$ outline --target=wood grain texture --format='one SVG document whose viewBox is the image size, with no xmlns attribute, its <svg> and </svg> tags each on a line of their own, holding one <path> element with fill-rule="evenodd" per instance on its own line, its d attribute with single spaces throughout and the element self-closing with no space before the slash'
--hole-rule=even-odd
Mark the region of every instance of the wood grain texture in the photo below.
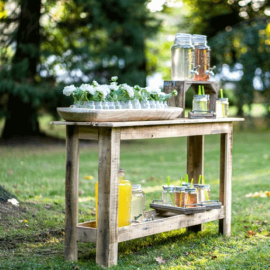
<svg viewBox="0 0 270 270">
<path fill-rule="evenodd" d="M 116 127 L 137 126 L 147 126 L 151 125 L 155 126 L 160 125 L 164 125 L 185 124 L 206 123 L 214 123 L 235 122 L 244 121 L 244 118 L 234 118 L 228 117 L 230 118 L 209 119 L 198 119 L 178 118 L 174 120 L 168 120 L 146 121 L 140 121 L 118 122 L 83 122 L 61 121 L 56 121 L 50 122 L 50 124 L 55 125 L 72 125 L 85 126 L 106 127 Z"/>
<path fill-rule="evenodd" d="M 76 261 L 78 252 L 77 247 L 77 228 L 76 230 L 78 219 L 78 189 L 79 167 L 79 148 L 78 131 L 78 127 L 74 126 L 66 126 L 66 165 L 65 200 L 65 259 L 69 261 Z"/>
<path fill-rule="evenodd" d="M 208 222 L 225 218 L 224 217 L 224 208 L 222 205 L 221 209 L 215 209 L 202 213 L 198 213 L 190 215 L 176 215 L 168 217 L 161 217 L 157 216 L 155 220 L 138 224 L 134 224 L 130 226 L 127 226 L 118 228 L 118 242 L 123 242 L 147 236 L 165 232 L 178 229 L 183 228 L 194 225 Z M 93 222 L 89 222 L 89 226 L 85 222 L 84 226 L 80 226 L 80 234 L 78 240 L 85 242 L 94 242 L 93 235 L 94 228 L 91 228 Z M 83 236 L 83 239 L 80 237 Z"/>
<path fill-rule="evenodd" d="M 231 232 L 231 209 L 232 191 L 231 187 L 232 167 L 232 130 L 233 128 L 231 124 L 231 132 L 225 134 L 221 134 L 220 147 L 220 194 L 219 201 L 224 205 L 225 209 L 225 215 L 224 219 L 219 221 L 219 232 L 226 236 L 230 236 Z"/>
<path fill-rule="evenodd" d="M 120 128 L 99 128 L 99 154 L 98 177 L 98 209 L 97 232 L 96 261 L 97 264 L 107 267 L 117 264 L 118 250 L 118 204 L 119 184 L 118 176 L 120 152 Z"/>
<path fill-rule="evenodd" d="M 193 184 L 197 184 L 199 179 L 199 175 L 203 175 L 204 173 L 204 136 L 200 135 L 196 136 L 191 136 L 187 137 L 187 173 L 189 177 L 189 181 L 190 183 L 192 178 L 194 179 Z M 190 230 L 195 232 L 202 231 L 203 229 L 203 224 L 199 224 L 188 228 L 188 230 Z"/>
<path fill-rule="evenodd" d="M 227 123 L 222 124 L 218 123 L 213 123 L 209 124 L 198 124 L 182 125 L 184 126 L 178 125 L 171 125 L 165 126 L 167 125 L 157 126 L 138 126 L 121 128 L 121 140 L 144 139 L 157 138 L 178 137 L 182 137 L 194 135 L 198 136 L 202 134 L 204 135 L 219 134 L 228 132 L 230 125 Z"/>
<path fill-rule="evenodd" d="M 64 119 L 68 121 L 89 122 L 111 122 L 138 121 L 161 120 L 167 120 L 174 119 L 182 113 L 183 109 L 181 108 L 175 108 L 171 107 L 164 109 L 130 109 L 108 110 L 94 110 L 79 108 L 80 109 L 66 107 L 57 109 L 58 114 Z"/>
</svg>

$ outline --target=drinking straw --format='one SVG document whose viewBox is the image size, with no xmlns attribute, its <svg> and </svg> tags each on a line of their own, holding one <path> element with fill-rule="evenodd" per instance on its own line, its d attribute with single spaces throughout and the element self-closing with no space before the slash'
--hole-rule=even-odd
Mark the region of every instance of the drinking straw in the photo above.
<svg viewBox="0 0 270 270">
<path fill-rule="evenodd" d="M 193 183 L 194 179 L 192 177 L 191 182 L 191 187 L 193 187 Z"/>
<path fill-rule="evenodd" d="M 220 97 L 223 98 L 223 89 L 220 89 Z"/>
<path fill-rule="evenodd" d="M 182 186 L 183 178 L 182 176 L 180 179 L 180 186 Z"/>
<path fill-rule="evenodd" d="M 199 184 L 200 184 L 202 176 L 203 175 L 199 175 L 198 185 Z"/>
<path fill-rule="evenodd" d="M 203 87 L 202 85 L 202 94 L 205 95 L 204 85 Z"/>
<path fill-rule="evenodd" d="M 226 104 L 221 104 L 222 110 L 222 116 L 225 117 L 225 110 L 224 105 Z M 223 89 L 220 89 L 220 97 L 223 98 Z"/>
<path fill-rule="evenodd" d="M 167 182 L 168 188 L 170 185 L 170 178 L 171 177 L 167 176 Z"/>
<path fill-rule="evenodd" d="M 185 182 L 189 183 L 188 182 L 188 174 L 186 174 L 185 177 Z"/>
<path fill-rule="evenodd" d="M 201 85 L 199 85 L 198 94 L 199 95 L 203 94 L 201 92 Z"/>
</svg>

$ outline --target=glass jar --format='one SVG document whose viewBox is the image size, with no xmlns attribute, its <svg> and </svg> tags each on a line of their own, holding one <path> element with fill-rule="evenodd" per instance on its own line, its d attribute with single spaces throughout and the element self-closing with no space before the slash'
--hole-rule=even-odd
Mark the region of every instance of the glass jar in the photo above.
<svg viewBox="0 0 270 270">
<path fill-rule="evenodd" d="M 120 101 L 121 110 L 122 109 L 127 109 L 126 106 L 126 102 L 122 101 Z"/>
<path fill-rule="evenodd" d="M 121 169 L 119 169 L 119 175 L 118 173 L 119 179 L 119 191 L 118 212 L 118 227 L 127 226 L 131 224 L 131 204 L 132 186 L 129 180 L 124 179 L 125 175 L 125 171 Z M 96 182 L 95 187 L 95 191 L 96 211 L 96 224 L 98 220 L 98 182 Z"/>
<path fill-rule="evenodd" d="M 102 104 L 103 105 L 103 109 L 109 109 L 108 102 L 107 101 L 103 101 Z"/>
<path fill-rule="evenodd" d="M 131 220 L 137 220 L 141 222 L 143 222 L 145 209 L 145 195 L 143 191 L 141 189 L 141 185 L 139 184 L 135 185 L 132 185 L 132 190 L 131 209 Z"/>
<path fill-rule="evenodd" d="M 163 101 L 163 104 L 164 108 L 168 108 L 168 106 L 167 101 Z"/>
<path fill-rule="evenodd" d="M 210 77 L 210 48 L 207 44 L 207 37 L 204 35 L 193 35 L 192 38 L 192 44 L 194 45 L 195 49 L 195 66 L 201 65 L 200 66 L 197 70 L 197 74 L 195 74 L 195 81 L 208 81 Z"/>
<path fill-rule="evenodd" d="M 174 186 L 171 185 L 171 186 L 164 185 L 163 188 L 162 196 L 163 204 L 165 205 L 169 205 L 173 206 L 176 204 L 174 203 L 175 195 Z"/>
<path fill-rule="evenodd" d="M 198 189 L 197 190 L 198 196 L 198 203 L 207 202 L 205 201 L 210 201 L 210 185 L 200 184 L 194 184 L 194 188 Z"/>
<path fill-rule="evenodd" d="M 142 110 L 143 109 L 150 109 L 150 105 L 148 100 L 144 100 L 146 101 L 142 101 L 140 102 Z"/>
<path fill-rule="evenodd" d="M 91 109 L 95 109 L 95 106 L 94 101 L 89 101 L 88 104 L 88 108 Z"/>
<path fill-rule="evenodd" d="M 192 112 L 195 114 L 207 114 L 208 112 L 207 99 L 206 95 L 194 95 L 192 105 Z"/>
<path fill-rule="evenodd" d="M 228 98 L 218 98 L 216 101 L 216 117 L 219 118 L 227 118 L 228 116 L 228 111 L 229 105 Z"/>
<path fill-rule="evenodd" d="M 160 101 L 155 101 L 156 107 L 156 109 L 161 109 L 161 106 Z"/>
<path fill-rule="evenodd" d="M 121 109 L 121 106 L 119 101 L 115 101 L 114 103 L 115 109 Z"/>
<path fill-rule="evenodd" d="M 126 109 L 133 109 L 133 106 L 131 100 L 129 100 L 125 102 L 126 106 Z"/>
<path fill-rule="evenodd" d="M 82 108 L 83 106 L 83 102 L 81 101 L 74 101 L 74 107 L 77 108 Z"/>
<path fill-rule="evenodd" d="M 102 102 L 95 102 L 95 109 L 103 109 L 103 105 Z"/>
<path fill-rule="evenodd" d="M 150 109 L 156 109 L 156 104 L 154 100 L 150 100 L 149 103 Z"/>
<path fill-rule="evenodd" d="M 185 207 L 185 206 L 187 203 L 187 196 L 186 187 L 182 186 L 179 186 L 175 187 L 175 205 L 179 207 Z"/>
<path fill-rule="evenodd" d="M 187 207 L 196 207 L 196 205 L 198 202 L 198 196 L 196 188 L 188 188 L 186 189 L 187 195 Z"/>
<path fill-rule="evenodd" d="M 191 34 L 177 33 L 175 36 L 175 42 L 171 49 L 171 78 L 173 81 L 180 80 L 193 80 L 194 78 L 194 59 L 195 53 L 194 55 L 195 50 L 193 44 L 192 46 Z"/>
<path fill-rule="evenodd" d="M 114 110 L 115 108 L 114 102 L 107 102 L 108 106 L 108 109 L 110 109 Z"/>
<path fill-rule="evenodd" d="M 141 109 L 141 105 L 138 99 L 134 99 L 136 100 L 133 100 L 133 108 L 136 109 Z"/>
</svg>

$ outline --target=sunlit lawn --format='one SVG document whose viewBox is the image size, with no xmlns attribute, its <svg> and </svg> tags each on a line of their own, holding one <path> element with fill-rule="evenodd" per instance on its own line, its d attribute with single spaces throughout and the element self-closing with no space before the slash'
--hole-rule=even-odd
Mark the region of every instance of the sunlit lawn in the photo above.
<svg viewBox="0 0 270 270">
<path fill-rule="evenodd" d="M 232 234 L 231 238 L 225 238 L 217 234 L 217 222 L 206 224 L 204 232 L 197 234 L 189 234 L 182 230 L 165 233 L 119 244 L 119 257 L 118 266 L 111 269 L 269 269 L 270 261 L 270 213 L 270 197 L 246 198 L 245 194 L 270 190 L 269 182 L 270 176 L 270 131 L 265 132 L 235 132 L 234 137 L 233 162 L 233 183 Z M 64 262 L 63 253 L 64 205 L 65 149 L 64 145 L 54 145 L 14 147 L 1 147 L 0 177 L 2 185 L 18 197 L 22 208 L 5 215 L 1 214 L 0 225 L 0 256 L 1 260 L 0 269 L 102 269 L 95 265 L 95 245 L 79 243 L 79 261 L 73 264 Z M 167 139 L 141 140 L 122 143 L 121 150 L 121 167 L 126 170 L 128 179 L 134 184 L 141 183 L 147 199 L 147 210 L 152 199 L 161 198 L 161 185 L 166 183 L 166 176 L 170 176 L 173 184 L 179 183 L 179 178 L 184 176 L 186 171 L 186 138 L 181 138 Z M 94 184 L 97 180 L 98 152 L 97 144 L 83 144 L 80 153 L 80 172 L 79 201 L 80 209 L 79 220 L 84 221 L 94 219 Z M 218 199 L 219 167 L 219 135 L 206 136 L 205 155 L 205 179 L 211 185 L 212 197 Z M 63 128 L 54 128 L 55 133 L 64 134 Z M 155 260 L 160 256 L 165 262 L 160 264 Z M 83 177 L 92 175 L 94 180 L 87 180 Z M 43 118 L 44 124 L 47 120 Z"/>
</svg>

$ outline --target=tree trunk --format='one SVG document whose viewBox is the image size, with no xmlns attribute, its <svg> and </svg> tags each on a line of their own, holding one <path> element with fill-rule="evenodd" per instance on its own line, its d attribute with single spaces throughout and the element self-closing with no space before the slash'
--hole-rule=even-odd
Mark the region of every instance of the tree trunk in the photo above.
<svg viewBox="0 0 270 270">
<path fill-rule="evenodd" d="M 37 66 L 39 62 L 40 40 L 40 32 L 41 0 L 21 0 L 20 4 L 21 8 L 17 34 L 16 37 L 16 51 L 12 61 L 12 76 L 14 81 L 18 84 L 27 82 L 32 85 L 35 84 L 35 78 Z M 10 93 L 7 108 L 7 113 L 4 130 L 3 129 L 2 137 L 6 139 L 13 137 L 22 136 L 35 135 L 39 134 L 39 125 L 38 125 L 36 108 L 32 105 L 31 101 L 27 103 L 21 99 L 22 94 L 19 96 Z"/>
</svg>

